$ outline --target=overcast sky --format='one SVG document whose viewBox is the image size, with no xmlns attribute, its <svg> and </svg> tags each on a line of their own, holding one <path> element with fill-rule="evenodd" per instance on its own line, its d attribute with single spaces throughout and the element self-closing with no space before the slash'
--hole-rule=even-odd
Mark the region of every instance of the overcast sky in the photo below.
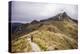
<svg viewBox="0 0 80 54">
<path fill-rule="evenodd" d="M 40 3 L 30 2 L 26 2 L 22 1 L 24 2 L 20 1 L 15 1 L 13 2 L 12 3 L 12 14 L 11 19 L 12 17 L 12 22 L 23 23 L 28 23 L 32 21 L 33 20 L 40 20 L 48 18 L 54 16 L 59 13 L 64 11 L 72 18 L 77 19 L 78 17 L 78 9 L 77 5 L 61 4 L 54 4 L 50 3 L 52 4 L 44 3 Z"/>
</svg>

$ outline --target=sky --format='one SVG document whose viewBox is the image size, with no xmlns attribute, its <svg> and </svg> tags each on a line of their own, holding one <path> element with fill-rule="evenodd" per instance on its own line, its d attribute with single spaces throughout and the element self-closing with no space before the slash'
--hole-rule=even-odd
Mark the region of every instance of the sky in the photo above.
<svg viewBox="0 0 80 54">
<path fill-rule="evenodd" d="M 76 5 L 65 4 L 61 4 L 47 3 L 39 3 L 33 2 L 19 1 L 13 1 L 12 4 L 11 8 L 12 6 L 12 12 L 11 10 L 12 15 L 11 18 L 11 22 L 16 23 L 29 23 L 34 20 L 38 20 L 38 21 L 43 19 L 47 19 L 48 18 L 56 15 L 62 12 L 66 12 L 71 18 L 76 19 L 78 18 L 78 6 Z"/>
</svg>

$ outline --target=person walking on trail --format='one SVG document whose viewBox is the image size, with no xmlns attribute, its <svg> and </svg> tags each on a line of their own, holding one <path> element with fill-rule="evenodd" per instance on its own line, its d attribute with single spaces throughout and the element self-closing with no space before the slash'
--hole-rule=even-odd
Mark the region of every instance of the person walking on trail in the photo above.
<svg viewBox="0 0 80 54">
<path fill-rule="evenodd" d="M 31 40 L 33 43 L 33 36 L 31 36 Z"/>
</svg>

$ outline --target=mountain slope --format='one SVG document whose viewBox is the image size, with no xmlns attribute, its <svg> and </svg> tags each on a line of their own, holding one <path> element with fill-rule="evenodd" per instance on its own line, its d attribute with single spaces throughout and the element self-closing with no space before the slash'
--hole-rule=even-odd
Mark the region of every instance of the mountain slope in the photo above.
<svg viewBox="0 0 80 54">
<path fill-rule="evenodd" d="M 39 46 L 41 50 L 39 51 L 45 51 L 56 50 L 60 50 L 73 49 L 77 49 L 78 47 L 78 36 L 77 32 L 78 34 L 78 29 L 77 22 L 76 22 L 71 18 L 64 12 L 65 13 L 61 13 L 55 16 L 48 19 L 46 19 L 39 21 L 39 22 L 35 20 L 30 23 L 25 24 L 18 27 L 17 26 L 17 31 L 12 34 L 12 35 L 16 38 L 12 39 L 11 43 L 12 41 L 12 52 L 28 52 L 32 51 L 32 46 L 29 41 L 30 38 L 31 42 L 38 44 L 36 45 Z M 27 50 L 25 50 L 26 47 Z M 20 31 L 19 29 L 20 27 Z M 25 45 L 25 49 L 24 47 Z"/>
</svg>

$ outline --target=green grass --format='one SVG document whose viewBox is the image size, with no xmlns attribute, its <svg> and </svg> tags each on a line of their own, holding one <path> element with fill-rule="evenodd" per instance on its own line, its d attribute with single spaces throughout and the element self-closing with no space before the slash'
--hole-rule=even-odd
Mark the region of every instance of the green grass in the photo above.
<svg viewBox="0 0 80 54">
<path fill-rule="evenodd" d="M 18 41 L 13 41 L 12 44 L 12 52 L 25 52 L 24 50 L 26 47 L 26 52 L 27 52 L 31 51 L 31 47 L 27 40 L 27 38 L 23 38 L 21 39 L 16 40 Z"/>
<path fill-rule="evenodd" d="M 44 42 L 45 41 L 39 38 L 34 38 L 34 42 L 38 44 L 41 49 L 42 50 L 47 51 L 47 47 L 48 48 L 46 43 Z"/>
<path fill-rule="evenodd" d="M 51 28 L 47 26 L 45 26 L 45 28 L 44 26 L 42 30 L 40 27 L 40 29 L 37 33 L 31 34 L 33 37 L 34 42 L 38 44 L 42 50 L 47 51 L 48 50 L 52 50 L 50 49 L 54 50 L 57 48 L 58 49 L 68 49 L 77 48 L 77 43 L 76 38 L 75 40 L 73 35 L 73 38 L 63 33 L 51 31 L 49 30 L 47 30 L 47 28 Z M 53 47 L 51 49 L 48 48 Z M 57 31 L 57 27 L 56 30 L 54 31 Z M 53 29 L 52 26 L 51 27 Z M 49 24 L 49 26 L 50 26 L 50 25 Z M 59 31 L 59 30 L 58 29 L 58 31 Z M 34 30 L 34 32 L 35 32 L 35 31 Z M 69 33 L 68 32 L 68 34 L 69 34 Z M 68 40 L 68 38 L 69 38 L 69 39 Z M 74 41 L 71 41 L 72 40 Z"/>
<path fill-rule="evenodd" d="M 32 36 L 33 36 L 33 42 L 34 42 L 40 47 L 42 51 L 55 50 L 61 50 L 65 49 L 63 50 L 70 49 L 75 49 L 79 46 L 76 45 L 78 45 L 77 34 L 78 29 L 76 24 L 75 23 L 71 21 L 65 21 L 67 20 L 63 21 L 58 21 L 44 22 L 48 24 L 43 24 L 43 25 L 39 27 L 40 24 L 35 25 L 37 24 L 32 25 L 32 24 L 26 28 L 29 29 L 33 32 L 29 32 L 28 34 L 27 33 L 25 37 L 22 36 L 21 38 L 17 38 L 17 39 L 12 41 L 12 52 L 22 52 L 27 51 L 27 52 L 31 51 L 31 47 L 28 41 L 27 40 L 28 36 L 27 38 L 28 35 Z"/>
</svg>

